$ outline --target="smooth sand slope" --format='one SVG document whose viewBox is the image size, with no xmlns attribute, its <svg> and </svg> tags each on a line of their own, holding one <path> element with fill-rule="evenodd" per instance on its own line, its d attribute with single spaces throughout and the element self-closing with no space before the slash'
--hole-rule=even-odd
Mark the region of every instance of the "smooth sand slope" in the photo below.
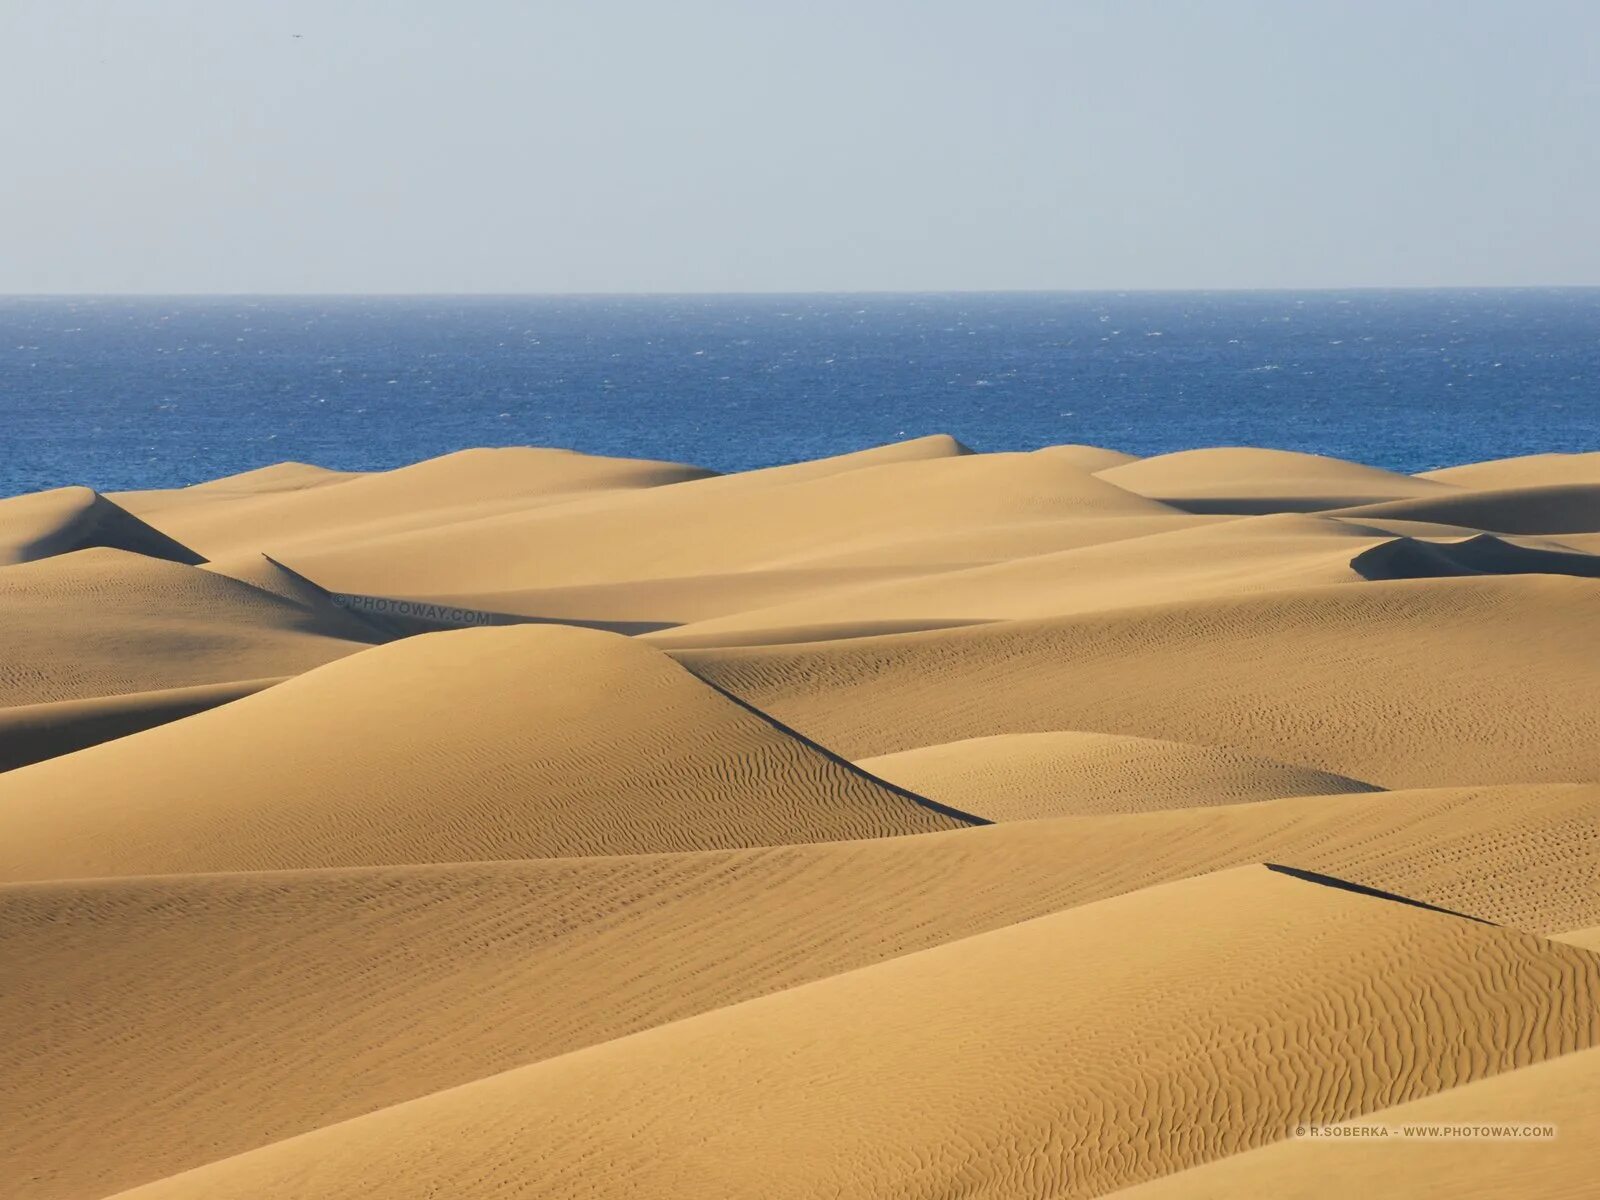
<svg viewBox="0 0 1600 1200">
<path fill-rule="evenodd" d="M 1600 951 L 1600 925 L 1573 929 L 1552 936 L 1558 940 L 1592 950 Z"/>
<path fill-rule="evenodd" d="M 1471 489 L 1494 489 L 1562 484 L 1600 484 L 1600 451 L 1586 453 L 1564 454 L 1540 454 L 1488 461 L 1422 472 L 1417 477 Z"/>
<path fill-rule="evenodd" d="M 239 1197 L 317 1192 L 355 1197 L 535 1195 L 765 1196 L 1090 1195 L 1282 1138 L 1298 1121 L 1339 1119 L 1584 1048 L 1600 1039 L 1600 958 L 1525 934 L 1252 867 L 1150 890 L 990 933 L 638 1034 L 288 1140 L 128 1193 L 140 1197 Z"/>
<path fill-rule="evenodd" d="M 206 1197 L 801 1196 L 944 1198 L 1106 1195 L 1143 1186 L 1177 1195 L 1585 1195 L 1600 1023 L 1600 481 L 1590 455 L 1532 456 L 1408 476 L 1296 452 L 1222 447 L 1142 458 L 1071 442 L 1030 453 L 981 454 L 942 434 L 743 474 L 534 448 L 465 451 L 393 470 L 356 473 L 288 462 L 176 490 L 107 494 L 72 487 L 0 503 L 0 1192 L 21 1200 Z M 1291 1140 L 1296 1124 L 1414 1119 L 1559 1121 L 1555 1142 L 1319 1145 Z"/>
<path fill-rule="evenodd" d="M 659 652 L 617 635 L 557 626 L 519 626 L 432 634 L 374 649 L 213 711 L 0 777 L 0 879 L 25 879 L 436 862 L 702 849 L 925 832 L 971 824 L 888 787 L 715 692 Z"/>
<path fill-rule="evenodd" d="M 1156 456 L 1098 471 L 1099 477 L 1127 490 L 1194 512 L 1253 514 L 1272 512 L 1305 512 L 1385 501 L 1454 494 L 1453 484 L 1422 477 L 1410 477 L 1333 458 L 1288 451 L 1230 447 L 1192 450 Z"/>
<path fill-rule="evenodd" d="M 1350 1124 L 1407 1128 L 1441 1135 L 1417 1140 L 1360 1138 L 1337 1142 L 1290 1140 L 1116 1194 L 1120 1200 L 1229 1200 L 1242 1196 L 1269 1196 L 1292 1200 L 1392 1195 L 1443 1200 L 1495 1200 L 1510 1196 L 1583 1199 L 1595 1193 L 1595 1144 L 1600 1135 L 1600 1050 L 1590 1048 L 1366 1115 Z M 1524 1134 L 1528 1126 L 1555 1126 L 1554 1140 L 1519 1140 L 1490 1135 L 1442 1136 L 1441 1126 L 1487 1127 Z"/>
<path fill-rule="evenodd" d="M 181 505 L 193 500 L 298 491 L 357 478 L 366 473 L 335 470 L 297 461 L 285 461 L 179 488 L 129 491 L 111 494 L 113 498 L 127 503 L 141 512 L 153 511 L 169 504 Z"/>
<path fill-rule="evenodd" d="M 1600 778 L 1600 711 L 1591 702 L 1595 678 L 1593 629 L 1600 627 L 1600 589 L 1592 580 L 1542 576 L 1410 580 L 1293 590 L 1078 616 L 806 645 L 681 651 L 679 657 L 690 669 L 852 759 L 998 733 L 1076 730 L 1161 738 L 1238 750 L 1392 787 Z"/>
<path fill-rule="evenodd" d="M 1068 815 L 1138 812 L 1241 803 L 1285 797 L 1372 791 L 1372 786 L 1337 775 L 1213 747 L 1107 734 L 1066 731 L 981 737 L 859 760 L 858 765 L 873 775 L 960 810 L 995 821 L 1029 820 Z"/>
<path fill-rule="evenodd" d="M 1086 471 L 1095 472 L 1137 461 L 1138 456 L 1107 448 L 1081 444 L 1063 444 L 1046 448 L 1045 452 L 1051 456 Z"/>
<path fill-rule="evenodd" d="M 761 995 L 1144 887 L 1258 860 L 1286 863 L 1533 931 L 1563 930 L 1600 921 L 1600 851 L 1591 835 L 1600 819 L 1600 787 L 1556 786 L 1326 796 L 1147 814 L 1005 824 L 922 836 L 720 852 L 413 867 L 89 880 L 0 886 L 0 956 L 18 964 L 0 1018 L 19 1035 L 0 1047 L 0 1103 L 39 1118 L 10 1128 L 0 1165 L 34 1180 L 33 1196 L 94 1196 L 502 1071 Z M 89 1157 L 79 1147 L 101 1127 L 118 1128 L 117 1144 Z"/>
<path fill-rule="evenodd" d="M 300 543 L 363 539 L 383 531 L 430 526 L 594 490 L 646 488 L 707 475 L 706 471 L 680 464 L 597 457 L 550 449 L 512 448 L 463 451 L 392 471 L 334 477 L 279 470 L 156 495 L 144 504 L 138 492 L 118 495 L 123 505 L 210 558 L 250 551 L 278 551 Z"/>
</svg>

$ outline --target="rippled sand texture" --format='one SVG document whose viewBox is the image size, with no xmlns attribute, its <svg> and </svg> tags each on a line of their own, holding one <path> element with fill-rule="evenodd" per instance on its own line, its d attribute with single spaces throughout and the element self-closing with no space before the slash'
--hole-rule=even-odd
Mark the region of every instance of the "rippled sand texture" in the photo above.
<svg viewBox="0 0 1600 1200">
<path fill-rule="evenodd" d="M 16 1200 L 138 1198 L 881 1197 L 1590 1196 L 1600 1093 L 1600 455 L 1541 455 L 1403 476 L 1352 463 L 1263 449 L 1204 449 L 1145 459 L 1085 445 L 983 456 L 934 437 L 740 475 L 542 449 L 469 450 L 386 473 L 347 473 L 291 462 L 175 491 L 107 494 L 77 487 L 0 501 L 0 1181 Z M 1554 1140 L 1304 1140 L 1297 1128 L 1358 1119 L 1373 1123 L 1556 1124 Z"/>
</svg>

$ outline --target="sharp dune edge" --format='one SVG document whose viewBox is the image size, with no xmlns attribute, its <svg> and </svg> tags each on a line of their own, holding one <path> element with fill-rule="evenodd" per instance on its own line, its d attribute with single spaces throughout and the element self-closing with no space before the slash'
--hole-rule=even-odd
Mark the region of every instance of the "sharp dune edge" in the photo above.
<svg viewBox="0 0 1600 1200">
<path fill-rule="evenodd" d="M 198 554 L 152 527 L 98 493 L 83 487 L 69 487 L 0 501 L 0 566 L 32 561 L 74 551 L 100 547 L 123 550 L 193 565 L 203 561 Z"/>
<path fill-rule="evenodd" d="M 73 487 L 0 502 L 0 1024 L 0 1179 L 18 1200 L 251 1197 L 903 1196 L 1588 1195 L 1600 1103 L 1600 455 L 1538 455 L 1406 475 L 1289 451 L 1218 447 L 1143 458 L 1083 444 L 990 455 L 938 436 L 741 474 L 535 448 L 470 450 L 391 471 L 347 472 L 288 462 L 181 489 L 106 494 Z M 1294 1129 L 1355 1118 L 1378 1123 L 1556 1123 L 1555 1140 L 1313 1142 Z"/>
</svg>

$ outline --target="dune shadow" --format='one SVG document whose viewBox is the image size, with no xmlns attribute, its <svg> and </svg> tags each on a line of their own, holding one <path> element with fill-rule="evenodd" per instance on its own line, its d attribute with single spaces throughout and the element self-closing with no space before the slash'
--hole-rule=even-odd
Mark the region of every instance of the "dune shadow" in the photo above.
<svg viewBox="0 0 1600 1200">
<path fill-rule="evenodd" d="M 1302 881 L 1346 891 L 1356 894 L 1397 903 L 1489 925 L 1497 924 L 1470 914 L 1446 908 L 1397 894 L 1388 892 L 1340 878 L 1282 864 L 1263 863 L 1268 870 L 1295 878 Z"/>
<path fill-rule="evenodd" d="M 1521 546 L 1490 534 L 1479 534 L 1458 542 L 1435 542 L 1406 537 L 1392 539 L 1358 554 L 1350 562 L 1351 568 L 1368 581 L 1453 577 L 1483 575 L 1543 574 L 1600 579 L 1600 557 L 1575 551 L 1557 551 Z"/>
</svg>

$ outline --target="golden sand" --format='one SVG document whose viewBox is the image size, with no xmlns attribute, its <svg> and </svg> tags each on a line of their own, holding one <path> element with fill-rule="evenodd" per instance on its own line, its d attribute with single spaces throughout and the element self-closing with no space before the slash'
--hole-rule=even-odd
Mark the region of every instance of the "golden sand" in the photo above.
<svg viewBox="0 0 1600 1200">
<path fill-rule="evenodd" d="M 0 1029 L 0 1193 L 21 1200 L 506 1197 L 1547 1196 L 1590 1195 L 1600 1097 L 1600 455 L 1542 455 L 1408 476 L 1310 455 L 1236 447 L 1139 458 L 1086 445 L 990 455 L 935 437 L 740 475 L 540 449 L 471 450 L 388 472 L 349 473 L 289 462 L 183 489 L 103 495 L 78 487 L 0 501 Z M 1549 1137 L 1317 1142 L 1297 1128 L 1358 1123 L 1555 1125 Z"/>
</svg>

